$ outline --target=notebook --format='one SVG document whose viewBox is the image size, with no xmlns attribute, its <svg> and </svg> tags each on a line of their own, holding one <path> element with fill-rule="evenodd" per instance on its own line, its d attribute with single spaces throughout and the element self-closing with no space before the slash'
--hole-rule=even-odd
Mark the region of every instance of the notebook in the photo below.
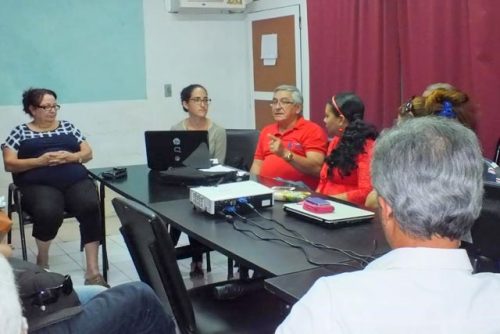
<svg viewBox="0 0 500 334">
<path fill-rule="evenodd" d="M 288 203 L 283 205 L 284 211 L 300 218 L 304 218 L 308 221 L 324 226 L 331 227 L 338 227 L 357 223 L 366 222 L 374 217 L 374 212 L 362 209 L 349 205 L 333 201 L 328 201 L 335 207 L 334 212 L 321 214 L 308 211 L 302 208 L 302 202 L 296 203 Z"/>
<path fill-rule="evenodd" d="M 179 167 L 208 168 L 211 166 L 208 142 L 208 131 L 173 131 L 145 131 L 145 141 L 148 167 L 153 170 L 162 171 L 172 168 Z"/>
</svg>

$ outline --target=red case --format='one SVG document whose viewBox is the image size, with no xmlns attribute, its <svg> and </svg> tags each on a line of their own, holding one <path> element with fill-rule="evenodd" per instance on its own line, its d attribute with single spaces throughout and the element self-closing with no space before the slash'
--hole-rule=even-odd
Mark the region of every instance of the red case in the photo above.
<svg viewBox="0 0 500 334">
<path fill-rule="evenodd" d="M 303 208 L 304 210 L 316 213 L 321 213 L 319 214 L 325 213 L 329 213 L 334 212 L 334 206 L 329 203 L 325 204 L 316 204 L 309 202 L 307 200 L 303 202 Z"/>
</svg>

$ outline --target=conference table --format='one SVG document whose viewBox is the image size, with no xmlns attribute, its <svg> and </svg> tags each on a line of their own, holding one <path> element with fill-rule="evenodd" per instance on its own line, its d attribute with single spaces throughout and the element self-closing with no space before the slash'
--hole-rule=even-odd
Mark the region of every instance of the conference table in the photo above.
<svg viewBox="0 0 500 334">
<path fill-rule="evenodd" d="M 232 220 L 197 211 L 189 200 L 189 189 L 184 186 L 178 186 L 164 183 L 156 172 L 152 171 L 145 165 L 126 166 L 128 175 L 123 179 L 110 180 L 102 177 L 102 173 L 110 168 L 90 169 L 90 175 L 100 182 L 101 203 L 104 214 L 105 189 L 108 188 L 122 196 L 138 202 L 155 211 L 168 223 L 205 245 L 235 260 L 241 265 L 257 271 L 271 278 L 265 281 L 266 288 L 289 302 L 297 300 L 312 284 L 316 278 L 327 275 L 361 268 L 370 259 L 381 255 L 389 250 L 381 228 L 376 219 L 371 222 L 362 223 L 340 228 L 326 228 L 288 214 L 284 211 L 281 202 L 275 202 L 273 207 L 241 213 Z M 269 184 L 269 180 L 264 181 Z"/>
</svg>

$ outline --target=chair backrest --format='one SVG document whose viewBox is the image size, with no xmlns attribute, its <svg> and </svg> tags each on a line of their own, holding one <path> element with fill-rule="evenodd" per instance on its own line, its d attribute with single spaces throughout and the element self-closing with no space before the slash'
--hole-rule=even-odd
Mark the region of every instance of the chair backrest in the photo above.
<svg viewBox="0 0 500 334">
<path fill-rule="evenodd" d="M 500 137 L 497 142 L 495 153 L 493 161 L 497 162 L 495 163 L 499 165 L 500 165 Z"/>
<path fill-rule="evenodd" d="M 126 241 L 135 265 L 142 280 L 150 285 L 155 292 L 165 295 L 179 327 L 184 332 L 194 332 L 196 327 L 193 308 L 178 266 L 175 249 L 164 221 L 151 210 L 131 200 L 115 197 L 112 201 L 118 216 L 127 235 Z"/>
<path fill-rule="evenodd" d="M 225 164 L 243 170 L 249 171 L 253 162 L 254 155 L 259 136 L 259 130 L 251 129 L 226 129 L 227 145 Z"/>
<path fill-rule="evenodd" d="M 165 222 L 157 216 L 153 214 L 152 218 L 150 223 L 156 238 L 155 243 L 150 248 L 155 262 L 160 273 L 161 278 L 171 304 L 172 310 L 177 321 L 178 326 L 182 333 L 195 333 L 197 327 L 193 308 L 180 271 L 177 262 L 175 253 L 175 249 L 167 229 Z"/>
<path fill-rule="evenodd" d="M 500 262 L 500 184 L 485 183 L 485 193 L 483 201 L 483 206 L 480 215 L 474 224 L 471 231 L 473 242 L 473 246 L 480 255 L 488 258 L 496 262 Z"/>
<path fill-rule="evenodd" d="M 149 246 L 154 243 L 155 238 L 148 220 L 144 218 L 145 216 L 138 211 L 136 207 L 138 204 L 129 200 L 120 198 L 113 198 L 112 203 L 118 217 L 122 225 L 120 231 L 124 239 L 141 281 L 149 285 L 156 293 L 166 308 L 170 310 L 170 302 L 164 289 L 163 284 L 155 263 L 151 256 Z"/>
</svg>

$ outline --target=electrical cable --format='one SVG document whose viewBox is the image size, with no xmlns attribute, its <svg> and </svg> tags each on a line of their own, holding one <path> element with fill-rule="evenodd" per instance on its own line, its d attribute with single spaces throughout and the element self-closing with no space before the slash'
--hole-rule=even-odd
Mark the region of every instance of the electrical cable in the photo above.
<svg viewBox="0 0 500 334">
<path fill-rule="evenodd" d="M 366 265 L 371 261 L 375 259 L 373 255 L 376 249 L 377 245 L 376 240 L 374 240 L 374 247 L 373 251 L 370 255 L 360 254 L 354 251 L 341 249 L 336 247 L 332 247 L 321 243 L 312 241 L 308 239 L 304 236 L 298 232 L 287 227 L 280 222 L 274 219 L 263 216 L 254 206 L 244 199 L 240 199 L 237 201 L 241 204 L 244 204 L 251 209 L 258 215 L 262 218 L 269 221 L 274 222 L 287 231 L 293 233 L 299 237 L 288 235 L 276 229 L 278 233 L 286 237 L 292 238 L 298 240 L 300 240 L 316 248 L 321 249 L 326 249 L 339 252 L 357 261 L 360 261 Z M 235 209 L 234 213 L 241 219 L 249 220 L 249 218 L 239 215 Z M 260 228 L 265 229 L 261 226 L 253 222 L 254 225 Z M 266 230 L 270 230 L 275 228 L 265 228 Z"/>
<path fill-rule="evenodd" d="M 306 250 L 302 246 L 294 244 L 286 240 L 279 238 L 261 236 L 252 230 L 238 227 L 236 222 L 233 216 L 232 224 L 233 228 L 238 231 L 244 233 L 249 233 L 253 235 L 259 239 L 265 241 L 278 241 L 284 243 L 290 247 L 299 249 L 304 255 L 308 263 L 318 266 L 322 266 L 335 265 L 350 267 L 357 269 L 361 269 L 365 267 L 362 265 L 357 266 L 349 263 L 338 262 L 330 263 L 323 263 L 317 262 L 311 259 Z"/>
<path fill-rule="evenodd" d="M 264 227 L 257 223 L 253 220 L 249 218 L 242 216 L 235 212 L 234 214 L 243 222 L 267 231 L 274 230 L 279 234 L 289 238 L 301 241 L 315 248 L 320 249 L 325 249 L 341 253 L 342 254 L 353 260 L 358 261 L 366 265 L 370 262 L 363 257 L 354 255 L 350 253 L 350 251 L 325 245 L 318 243 L 313 242 L 307 239 L 289 235 L 284 233 L 273 227 L 268 228 Z"/>
</svg>

